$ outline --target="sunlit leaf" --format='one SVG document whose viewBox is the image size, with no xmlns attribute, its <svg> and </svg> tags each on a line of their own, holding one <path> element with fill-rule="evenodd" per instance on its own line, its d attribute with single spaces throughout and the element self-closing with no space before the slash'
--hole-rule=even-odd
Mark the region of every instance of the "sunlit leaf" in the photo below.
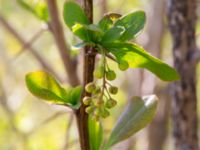
<svg viewBox="0 0 200 150">
<path fill-rule="evenodd" d="M 64 20 L 67 26 L 71 29 L 72 29 L 72 28 L 76 23 L 83 24 L 89 24 L 89 21 L 87 17 L 82 9 L 77 3 L 70 1 L 69 2 L 65 2 L 64 7 L 63 16 L 64 14 Z"/>
<path fill-rule="evenodd" d="M 106 144 L 106 150 L 115 144 L 120 142 L 128 138 L 138 131 L 147 126 L 152 120 L 155 114 L 157 106 L 158 100 L 158 98 L 154 95 L 150 95 L 152 96 L 142 97 L 144 98 L 138 97 L 133 97 L 129 102 L 121 116 L 119 118 L 113 130 L 112 131 L 107 143 Z"/>
<path fill-rule="evenodd" d="M 135 12 L 134 12 L 124 16 L 116 21 L 115 26 L 123 26 L 126 30 L 121 37 L 121 40 L 125 41 L 134 38 L 137 33 L 142 30 L 145 24 L 146 18 L 145 13 L 142 11 L 137 11 Z"/>
<path fill-rule="evenodd" d="M 88 123 L 89 134 L 90 148 L 92 150 L 100 150 L 101 144 L 102 144 L 103 136 L 103 129 L 101 123 L 96 121 L 90 117 L 89 116 Z"/>
<path fill-rule="evenodd" d="M 128 62 L 130 67 L 133 68 L 143 68 L 147 69 L 156 75 L 161 79 L 165 81 L 170 81 L 177 80 L 179 79 L 179 75 L 176 70 L 171 67 L 157 58 L 155 57 L 154 57 L 148 53 L 141 47 L 135 44 L 131 43 L 124 43 L 116 42 L 114 43 L 105 43 L 104 46 L 108 49 L 109 49 L 112 54 L 116 57 L 118 62 L 120 62 L 120 60 L 124 60 Z"/>
<path fill-rule="evenodd" d="M 38 97 L 56 104 L 67 105 L 73 108 L 77 109 L 80 105 L 80 98 L 82 91 L 82 87 L 80 86 L 73 88 L 65 89 L 58 83 L 54 77 L 47 73 L 43 71 L 35 71 L 37 72 L 32 72 L 27 74 L 26 77 L 26 84 L 30 92 L 34 95 Z"/>
<path fill-rule="evenodd" d="M 82 40 L 85 41 L 91 41 L 91 38 L 89 33 L 85 26 L 81 24 L 77 23 L 72 27 L 72 32 Z"/>
</svg>

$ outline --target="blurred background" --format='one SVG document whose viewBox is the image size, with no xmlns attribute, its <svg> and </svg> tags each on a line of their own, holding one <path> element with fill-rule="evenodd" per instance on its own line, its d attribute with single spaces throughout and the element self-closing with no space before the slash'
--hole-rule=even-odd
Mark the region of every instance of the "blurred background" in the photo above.
<svg viewBox="0 0 200 150">
<path fill-rule="evenodd" d="M 22 8 L 16 0 L 0 0 L 0 150 L 79 150 L 78 138 L 78 134 L 76 126 L 76 121 L 70 109 L 60 106 L 49 104 L 31 95 L 26 88 L 24 78 L 26 73 L 37 70 L 46 70 L 52 73 L 58 80 L 64 84 L 69 85 L 64 67 L 52 34 L 47 25 L 31 13 Z M 120 88 L 120 93 L 114 97 L 119 101 L 117 107 L 113 108 L 111 112 L 111 116 L 103 120 L 104 128 L 106 136 L 109 135 L 110 131 L 124 107 L 132 96 L 139 95 L 146 95 L 154 93 L 159 97 L 160 101 L 156 117 L 152 123 L 145 129 L 139 132 L 130 139 L 115 146 L 113 149 L 130 150 L 172 150 L 174 143 L 172 133 L 171 109 L 170 83 L 163 82 L 150 73 L 141 69 L 130 69 L 124 73 L 118 70 L 117 66 L 112 62 L 108 62 L 116 71 L 119 77 L 112 83 Z M 104 13 L 111 12 L 115 12 L 123 14 L 136 10 L 144 10 L 147 15 L 147 23 L 143 32 L 133 41 L 140 44 L 153 55 L 161 59 L 172 66 L 173 65 L 172 48 L 172 41 L 168 27 L 166 14 L 167 4 L 166 0 L 94 0 L 94 22 L 97 23 Z M 66 41 L 70 48 L 72 57 L 77 57 L 78 71 L 79 78 L 82 79 L 82 62 L 81 51 L 71 47 L 79 41 L 72 34 L 64 24 L 62 17 L 62 9 L 64 0 L 57 0 L 60 19 L 63 26 Z M 200 84 L 198 78 L 200 75 L 200 69 L 197 65 L 197 97 L 200 98 L 200 91 L 199 93 Z M 200 30 L 199 22 L 197 22 L 197 31 L 196 35 L 197 41 L 197 46 L 200 46 L 200 41 L 199 36 Z M 40 0 L 27 0 L 31 3 L 36 3 Z"/>
</svg>

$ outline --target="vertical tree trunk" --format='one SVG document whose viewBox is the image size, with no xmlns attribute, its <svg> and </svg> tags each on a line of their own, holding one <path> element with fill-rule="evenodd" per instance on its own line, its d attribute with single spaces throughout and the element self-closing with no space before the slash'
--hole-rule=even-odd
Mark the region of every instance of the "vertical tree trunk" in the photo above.
<svg viewBox="0 0 200 150">
<path fill-rule="evenodd" d="M 157 81 L 154 75 L 144 70 L 143 74 L 144 82 L 143 80 L 141 88 L 142 87 L 141 91 L 142 95 L 150 94 L 154 93 L 159 97 L 160 101 L 156 115 L 149 127 L 147 132 L 148 136 L 148 150 L 161 150 L 164 148 L 164 144 L 166 140 L 167 134 L 167 125 L 169 113 L 170 110 L 168 109 L 170 104 L 168 91 L 165 85 L 163 88 Z M 147 21 L 147 35 L 149 40 L 148 41 L 144 47 L 151 53 L 155 56 L 160 58 L 161 57 L 162 45 L 162 40 L 164 35 L 165 25 L 164 21 L 164 17 L 166 14 L 165 7 L 166 9 L 166 0 L 153 0 L 151 6 L 150 10 Z"/>
<path fill-rule="evenodd" d="M 76 110 L 77 125 L 78 123 L 79 136 L 80 140 L 81 150 L 90 150 L 89 144 L 88 125 L 88 115 L 85 111 L 85 105 L 82 104 L 79 110 L 77 112 Z M 86 46 L 84 49 L 84 59 L 83 66 L 84 70 L 83 75 L 83 86 L 85 87 L 86 84 L 93 81 L 93 73 L 95 62 L 95 50 L 91 47 Z M 93 22 L 93 0 L 84 0 L 84 8 L 85 12 L 91 23 Z M 86 96 L 90 96 L 91 95 L 84 90 L 82 97 Z"/>
<path fill-rule="evenodd" d="M 197 121 L 198 123 L 197 116 L 197 109 L 196 86 L 196 77 L 195 73 L 196 69 L 196 63 L 194 58 L 194 54 L 196 51 L 195 33 L 196 15 L 196 4 L 197 6 L 196 0 L 169 0 L 168 10 L 169 26 L 173 39 L 174 44 L 173 45 L 173 49 L 174 63 L 175 67 L 180 74 L 181 75 L 181 79 L 173 84 L 174 88 L 173 89 L 173 105 L 172 103 L 173 115 L 174 132 L 175 144 L 176 150 L 198 150 L 198 144 Z"/>
<path fill-rule="evenodd" d="M 170 110 L 170 100 L 171 98 L 169 94 L 169 89 L 165 87 L 161 87 L 158 85 L 155 90 L 155 94 L 159 97 L 160 101 L 156 115 L 153 121 L 150 125 L 148 129 L 148 150 L 162 150 L 166 147 L 164 146 L 167 136 L 167 131 Z"/>
</svg>

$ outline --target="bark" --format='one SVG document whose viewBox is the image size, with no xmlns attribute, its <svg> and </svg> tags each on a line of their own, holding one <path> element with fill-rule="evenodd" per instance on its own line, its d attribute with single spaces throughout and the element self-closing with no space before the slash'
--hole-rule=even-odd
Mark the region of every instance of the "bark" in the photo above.
<svg viewBox="0 0 200 150">
<path fill-rule="evenodd" d="M 77 111 L 76 112 L 76 117 L 78 126 L 81 149 L 82 150 L 90 150 L 89 144 L 88 125 L 88 115 L 85 111 L 85 105 L 82 104 L 79 110 Z M 84 70 L 83 75 L 83 86 L 84 88 L 86 84 L 93 81 L 93 73 L 95 65 L 95 49 L 91 48 L 93 47 L 86 46 L 84 49 L 84 53 L 83 65 Z M 85 12 L 91 23 L 93 22 L 93 0 L 84 0 L 84 8 Z M 82 99 L 85 96 L 91 96 L 89 92 L 88 94 L 85 90 L 82 95 Z"/>
<path fill-rule="evenodd" d="M 181 75 L 181 79 L 173 84 L 174 88 L 173 89 L 173 102 L 172 106 L 173 110 L 173 126 L 176 150 L 199 150 L 198 144 L 197 113 L 197 108 L 196 85 L 196 73 L 195 75 L 196 67 L 196 63 L 193 58 L 196 50 L 195 28 L 196 20 L 196 0 L 169 0 L 168 11 L 169 27 L 172 35 L 173 41 L 173 49 L 174 63 L 175 67 L 180 74 Z"/>
</svg>

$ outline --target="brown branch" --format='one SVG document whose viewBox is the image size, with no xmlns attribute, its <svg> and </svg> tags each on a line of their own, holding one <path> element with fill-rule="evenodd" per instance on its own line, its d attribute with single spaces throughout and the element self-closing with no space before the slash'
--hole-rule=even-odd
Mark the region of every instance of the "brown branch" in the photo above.
<svg viewBox="0 0 200 150">
<path fill-rule="evenodd" d="M 77 66 L 76 60 L 72 59 L 70 56 L 70 49 L 66 42 L 64 35 L 64 34 L 61 22 L 60 23 L 59 17 L 57 5 L 56 0 L 48 0 L 47 2 L 51 20 L 49 24 L 54 37 L 54 39 L 58 48 L 61 57 L 64 64 L 65 69 L 68 76 L 68 80 L 71 85 L 74 86 L 79 85 L 80 83 L 76 70 Z"/>
<path fill-rule="evenodd" d="M 79 136 L 81 148 L 81 150 L 90 150 L 89 142 L 88 127 L 88 115 L 85 111 L 85 104 L 84 106 L 83 103 L 78 111 L 76 111 L 76 116 L 79 132 Z M 83 76 L 83 82 L 84 88 L 86 84 L 93 81 L 93 74 L 95 63 L 95 49 L 91 47 L 87 46 L 84 48 L 84 52 L 83 69 L 84 69 Z M 87 16 L 91 23 L 93 22 L 93 0 L 84 0 L 84 9 Z M 84 91 L 82 95 L 82 99 L 85 96 L 91 96 L 90 94 L 85 91 Z"/>
<path fill-rule="evenodd" d="M 47 71 L 51 73 L 60 81 L 62 81 L 61 77 L 57 74 L 55 70 L 50 66 L 46 59 L 42 57 L 38 52 L 37 54 L 37 50 L 30 45 L 28 46 L 30 47 L 27 47 L 31 53 L 40 63 L 43 68 Z M 6 21 L 4 17 L 0 15 L 0 22 L 5 28 L 7 30 L 23 45 L 25 45 L 26 41 L 25 40 L 11 25 Z"/>
</svg>

